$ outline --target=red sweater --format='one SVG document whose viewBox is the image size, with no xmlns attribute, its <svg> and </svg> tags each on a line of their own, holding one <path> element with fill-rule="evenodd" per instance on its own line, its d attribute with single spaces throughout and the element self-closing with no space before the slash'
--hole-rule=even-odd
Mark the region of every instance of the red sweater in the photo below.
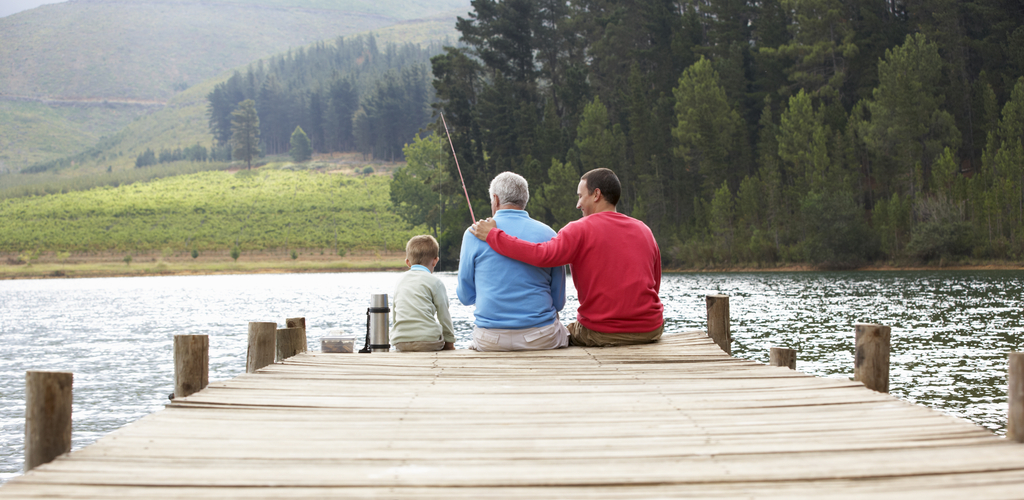
<svg viewBox="0 0 1024 500">
<path fill-rule="evenodd" d="M 487 242 L 497 253 L 539 267 L 552 267 L 570 264 L 579 302 L 576 320 L 591 330 L 606 333 L 639 333 L 653 331 L 663 325 L 663 307 L 659 298 L 661 275 L 660 251 L 650 229 L 640 221 L 616 212 L 600 212 L 570 223 L 560 230 L 554 238 L 544 243 L 533 243 L 517 239 L 496 228 L 490 231 Z"/>
</svg>

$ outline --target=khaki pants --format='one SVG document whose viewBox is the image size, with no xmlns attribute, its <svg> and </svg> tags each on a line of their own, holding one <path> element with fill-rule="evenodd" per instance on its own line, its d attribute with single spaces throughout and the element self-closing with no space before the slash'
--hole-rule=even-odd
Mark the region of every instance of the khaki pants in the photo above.
<svg viewBox="0 0 1024 500">
<path fill-rule="evenodd" d="M 568 347 L 568 332 L 556 317 L 554 322 L 546 326 L 534 328 L 520 329 L 490 329 L 474 327 L 471 349 L 482 352 L 493 351 L 506 351 L 539 350 L 563 348 Z"/>
<path fill-rule="evenodd" d="M 663 333 L 664 325 L 651 332 L 639 333 L 603 333 L 588 329 L 577 321 L 569 324 L 567 328 L 570 334 L 570 346 L 604 347 L 653 343 L 659 340 Z"/>
<path fill-rule="evenodd" d="M 443 339 L 436 341 L 424 341 L 402 342 L 394 344 L 394 346 L 397 352 L 430 352 L 443 350 L 445 343 Z"/>
</svg>

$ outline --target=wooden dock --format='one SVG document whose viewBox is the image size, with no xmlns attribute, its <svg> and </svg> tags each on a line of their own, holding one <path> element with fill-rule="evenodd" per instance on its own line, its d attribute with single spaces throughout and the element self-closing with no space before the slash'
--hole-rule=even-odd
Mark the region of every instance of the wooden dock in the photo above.
<svg viewBox="0 0 1024 500">
<path fill-rule="evenodd" d="M 0 498 L 188 498 L 396 498 L 460 499 L 497 498 L 1020 498 L 1024 497 L 1024 445 L 1009 442 L 974 424 L 867 389 L 857 382 L 817 377 L 729 357 L 700 331 L 670 335 L 655 345 L 512 353 L 442 352 L 438 353 L 306 354 L 209 387 L 106 436 L 94 444 L 35 469 L 0 488 Z"/>
</svg>

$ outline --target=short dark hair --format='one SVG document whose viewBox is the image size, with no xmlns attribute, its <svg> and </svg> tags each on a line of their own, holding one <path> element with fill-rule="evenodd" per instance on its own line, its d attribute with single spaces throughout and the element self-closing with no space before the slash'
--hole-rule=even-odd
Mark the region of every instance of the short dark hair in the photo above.
<svg viewBox="0 0 1024 500">
<path fill-rule="evenodd" d="M 619 180 L 615 173 L 611 170 L 606 168 L 600 168 L 587 171 L 580 179 L 586 181 L 586 185 L 588 192 L 592 194 L 595 189 L 600 189 L 603 197 L 607 201 L 614 206 L 618 203 L 621 193 L 621 185 Z"/>
</svg>

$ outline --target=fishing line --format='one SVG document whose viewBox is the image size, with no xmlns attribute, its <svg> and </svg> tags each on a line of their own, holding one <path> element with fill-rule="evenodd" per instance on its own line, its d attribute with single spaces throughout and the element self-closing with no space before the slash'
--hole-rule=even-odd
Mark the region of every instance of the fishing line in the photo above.
<svg viewBox="0 0 1024 500">
<path fill-rule="evenodd" d="M 464 181 L 452 140 L 442 112 L 439 112 L 450 144 L 462 185 L 470 212 L 472 218 L 471 223 L 475 223 L 476 219 L 472 207 Z"/>
<path fill-rule="evenodd" d="M 439 196 L 439 200 L 438 225 L 435 234 L 441 234 L 443 230 L 444 194 L 443 193 L 442 173 L 443 153 L 443 142 L 439 142 L 438 159 L 436 166 L 437 181 L 438 181 L 437 191 Z"/>
</svg>

